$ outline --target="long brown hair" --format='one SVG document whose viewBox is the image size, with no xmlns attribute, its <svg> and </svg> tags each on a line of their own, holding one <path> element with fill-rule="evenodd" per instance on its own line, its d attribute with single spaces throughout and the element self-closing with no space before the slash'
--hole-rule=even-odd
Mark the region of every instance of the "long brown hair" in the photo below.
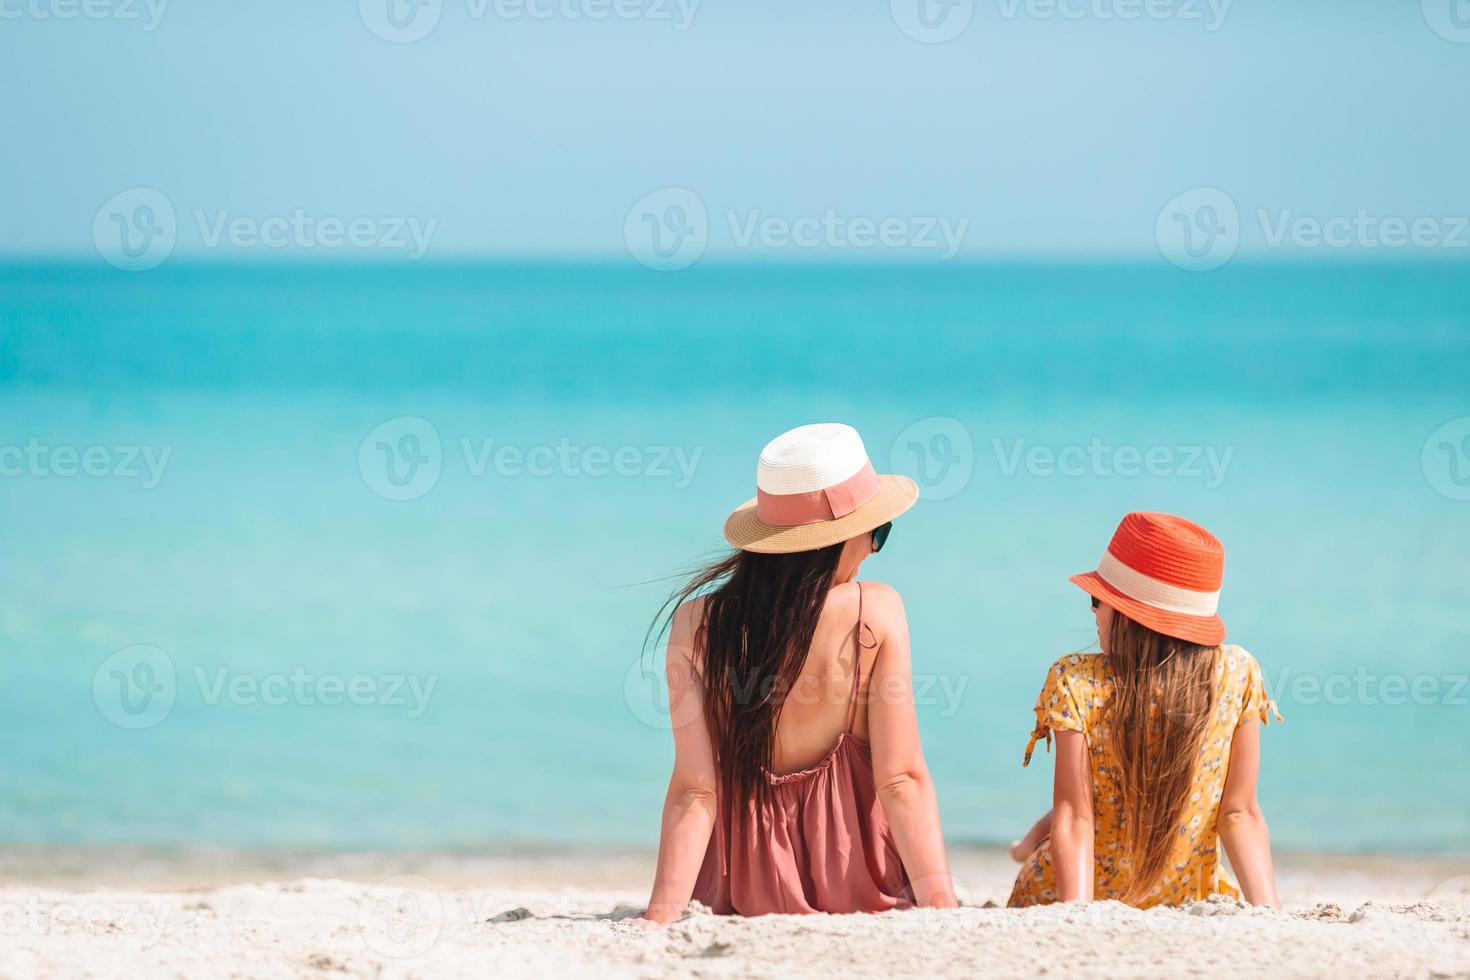
<svg viewBox="0 0 1470 980">
<path fill-rule="evenodd" d="M 1158 633 L 1113 610 L 1106 656 L 1113 684 L 1108 720 L 1110 743 L 1120 764 L 1125 851 L 1130 856 L 1132 876 L 1125 903 L 1142 900 L 1161 876 L 1179 831 L 1178 824 L 1188 803 L 1201 744 L 1215 704 L 1214 681 L 1219 648 L 1203 646 Z"/>
<path fill-rule="evenodd" d="M 739 550 L 696 571 L 677 589 L 654 619 L 660 635 L 670 625 L 673 609 L 699 595 L 706 599 L 695 631 L 696 663 L 702 676 L 705 717 L 713 743 L 723 791 L 735 800 L 762 796 L 769 789 L 764 773 L 771 767 L 777 722 L 786 697 L 800 676 L 843 549 L 842 543 L 820 549 L 788 554 L 761 554 Z"/>
</svg>

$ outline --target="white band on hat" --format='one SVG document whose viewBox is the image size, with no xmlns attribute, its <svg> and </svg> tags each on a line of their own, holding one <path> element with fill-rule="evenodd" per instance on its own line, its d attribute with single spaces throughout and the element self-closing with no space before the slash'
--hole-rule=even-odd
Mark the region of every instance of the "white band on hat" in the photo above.
<svg viewBox="0 0 1470 980">
<path fill-rule="evenodd" d="M 1204 592 L 1187 589 L 1153 578 L 1126 565 L 1109 551 L 1105 551 L 1095 573 L 1108 584 L 1125 595 L 1161 610 L 1192 616 L 1214 616 L 1218 609 L 1220 591 Z"/>
<path fill-rule="evenodd" d="M 764 493 L 778 496 L 809 493 L 834 487 L 852 478 L 871 464 L 857 429 L 843 423 L 818 423 L 801 426 L 784 433 L 767 444 L 760 455 L 757 471 L 757 488 Z"/>
</svg>

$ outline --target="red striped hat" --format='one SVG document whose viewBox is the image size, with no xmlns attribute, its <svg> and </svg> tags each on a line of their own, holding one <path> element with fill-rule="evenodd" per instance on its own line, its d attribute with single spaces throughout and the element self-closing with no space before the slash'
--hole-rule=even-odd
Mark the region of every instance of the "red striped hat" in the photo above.
<svg viewBox="0 0 1470 980">
<path fill-rule="evenodd" d="M 1217 614 L 1224 564 L 1224 547 L 1209 531 L 1179 516 L 1159 513 L 1134 512 L 1124 516 L 1096 570 L 1073 576 L 1069 580 L 1097 599 L 1156 632 L 1206 646 L 1220 645 L 1226 636 L 1225 625 Z"/>
</svg>

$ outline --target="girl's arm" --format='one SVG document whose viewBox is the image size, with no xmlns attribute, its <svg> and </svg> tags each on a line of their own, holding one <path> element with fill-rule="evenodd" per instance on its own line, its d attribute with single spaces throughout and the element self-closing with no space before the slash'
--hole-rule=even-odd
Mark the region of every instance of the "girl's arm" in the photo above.
<svg viewBox="0 0 1470 980">
<path fill-rule="evenodd" d="M 1013 860 L 1019 863 L 1024 862 L 1051 833 L 1053 815 L 1050 810 L 1040 818 L 1036 822 L 1022 839 L 1012 842 L 1008 849 L 1008 853 Z"/>
<path fill-rule="evenodd" d="M 1057 730 L 1051 838 L 1051 852 L 1055 873 L 1057 894 L 1060 901 L 1092 901 L 1094 888 L 1094 815 L 1092 799 L 1092 780 L 1088 746 L 1085 735 L 1077 731 Z"/>
<path fill-rule="evenodd" d="M 694 665 L 695 614 L 690 603 L 676 610 L 671 626 L 666 665 L 670 718 L 675 744 L 675 761 L 663 809 L 661 832 L 655 880 L 644 918 L 656 923 L 670 923 L 679 917 L 687 907 L 704 858 L 716 817 L 718 779 L 713 750 L 704 716 L 702 687 Z"/>
<path fill-rule="evenodd" d="M 935 791 L 922 750 L 914 705 L 908 628 L 901 598 L 893 589 L 875 583 L 867 585 L 873 608 L 871 623 L 880 642 L 870 679 L 867 713 L 874 776 L 880 801 L 919 906 L 950 908 L 958 905 L 949 870 Z"/>
<path fill-rule="evenodd" d="M 1267 824 L 1257 798 L 1257 786 L 1260 758 L 1260 721 L 1253 717 L 1237 726 L 1233 736 L 1228 770 L 1217 819 L 1217 829 L 1247 903 L 1282 908 L 1275 884 Z"/>
</svg>

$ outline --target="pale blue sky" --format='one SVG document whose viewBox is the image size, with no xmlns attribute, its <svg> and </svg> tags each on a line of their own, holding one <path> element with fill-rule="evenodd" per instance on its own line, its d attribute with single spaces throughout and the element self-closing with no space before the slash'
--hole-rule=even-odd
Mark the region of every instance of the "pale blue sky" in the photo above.
<svg viewBox="0 0 1470 980">
<path fill-rule="evenodd" d="M 1218 23 L 1206 0 L 1151 0 L 1168 18 L 1108 19 L 1130 0 L 1061 0 L 1080 17 L 1047 16 L 1047 0 L 978 0 L 965 31 L 946 43 L 921 43 L 901 30 L 887 0 L 780 4 L 763 0 L 702 0 L 684 31 L 677 0 L 658 0 L 671 19 L 507 18 L 473 0 L 443 0 L 438 23 L 425 39 L 398 45 L 374 36 L 355 0 L 325 2 L 171 0 L 150 32 L 147 0 L 91 0 L 140 19 L 39 18 L 67 0 L 0 0 L 0 133 L 0 253 L 93 255 L 92 220 L 110 196 L 137 185 L 161 189 L 178 210 L 178 253 L 203 247 L 198 215 L 433 218 L 432 258 L 627 256 L 623 224 L 634 201 L 663 186 L 694 189 L 710 214 L 709 253 L 738 254 L 727 212 L 793 221 L 833 209 L 840 217 L 968 219 L 961 258 L 1158 255 L 1154 224 L 1166 202 L 1192 187 L 1221 187 L 1240 208 L 1242 253 L 1295 254 L 1267 247 L 1256 213 L 1450 219 L 1470 212 L 1470 26 L 1459 43 L 1432 29 L 1436 0 L 1235 0 Z M 844 257 L 820 248 L 745 250 L 760 258 Z M 1418 250 L 1470 262 L 1470 248 Z M 618 0 L 634 11 L 656 0 Z"/>
</svg>

